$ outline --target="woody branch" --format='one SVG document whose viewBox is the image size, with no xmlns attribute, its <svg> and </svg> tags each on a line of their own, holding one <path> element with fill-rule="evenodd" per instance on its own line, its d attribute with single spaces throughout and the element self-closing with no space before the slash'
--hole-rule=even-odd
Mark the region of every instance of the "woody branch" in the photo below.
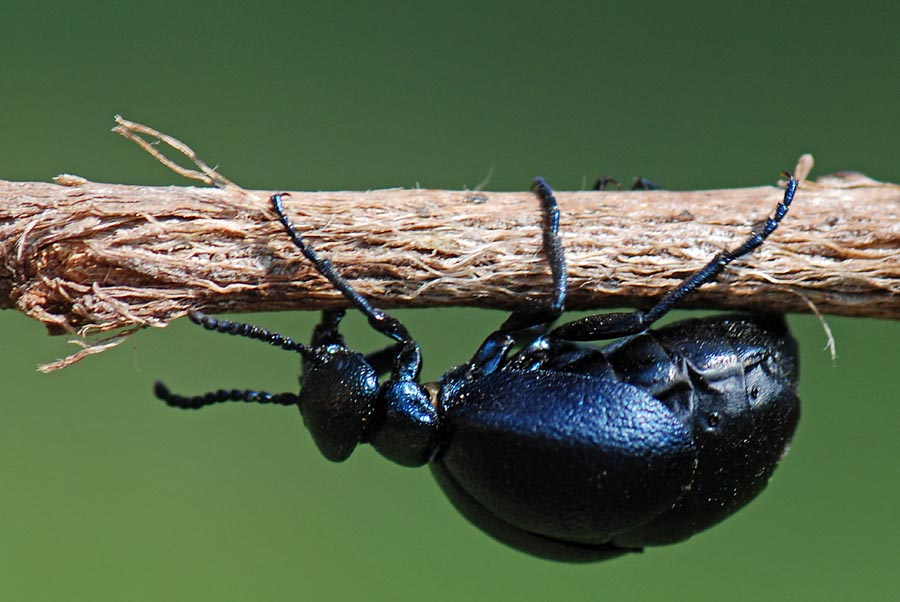
<svg viewBox="0 0 900 602">
<path fill-rule="evenodd" d="M 267 202 L 273 191 L 245 191 L 199 160 L 186 145 L 150 128 L 119 118 L 116 130 L 186 177 L 201 181 L 207 187 L 155 187 L 97 183 L 74 176 L 59 176 L 54 183 L 0 181 L 0 308 L 15 308 L 46 324 L 52 334 L 73 333 L 84 336 L 165 324 L 193 309 L 217 312 L 316 310 L 344 305 L 343 297 L 312 269 L 284 234 Z M 541 209 L 531 193 L 403 189 L 291 193 L 284 206 L 293 221 L 321 254 L 330 258 L 355 287 L 380 307 L 470 306 L 510 309 L 524 297 L 550 293 L 549 266 L 540 251 Z M 789 215 L 765 245 L 686 300 L 685 307 L 807 312 L 814 306 L 822 313 L 900 319 L 900 187 L 850 172 L 806 181 L 812 160 L 804 155 L 796 171 L 802 181 Z M 718 252 L 743 240 L 752 226 L 769 216 L 784 192 L 779 185 L 708 191 L 602 191 L 556 192 L 569 274 L 568 308 L 645 307 Z M 161 141 L 188 157 L 198 169 L 184 169 L 161 153 L 154 142 Z"/>
</svg>

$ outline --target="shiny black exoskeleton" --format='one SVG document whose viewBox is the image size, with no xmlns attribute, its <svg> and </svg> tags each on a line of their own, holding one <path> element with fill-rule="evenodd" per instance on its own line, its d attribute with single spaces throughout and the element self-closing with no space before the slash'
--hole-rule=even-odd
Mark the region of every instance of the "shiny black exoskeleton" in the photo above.
<svg viewBox="0 0 900 602">
<path fill-rule="evenodd" d="M 174 407 L 197 408 L 224 401 L 245 401 L 297 405 L 319 449 L 331 461 L 345 461 L 359 443 L 369 443 L 387 458 L 406 466 L 429 464 L 445 493 L 468 519 L 495 538 L 525 552 L 555 560 L 592 561 L 683 540 L 734 513 L 763 489 L 793 436 L 799 413 L 796 346 L 780 316 L 751 314 L 681 321 L 657 330 L 647 329 L 686 295 L 717 276 L 730 262 L 757 248 L 784 218 L 798 183 L 789 175 L 784 197 L 774 213 L 736 249 L 719 253 L 649 310 L 595 315 L 551 328 L 564 309 L 567 277 L 563 249 L 557 232 L 559 215 L 551 188 L 539 177 L 533 187 L 544 208 L 543 246 L 553 275 L 553 294 L 549 300 L 526 299 L 496 331 L 490 334 L 469 362 L 448 371 L 437 383 L 419 384 L 421 358 L 418 345 L 399 321 L 373 306 L 306 242 L 285 215 L 281 193 L 271 198 L 277 216 L 300 251 L 392 345 L 368 356 L 349 350 L 338 329 L 344 311 L 326 311 L 308 346 L 248 324 L 221 321 L 193 311 L 190 319 L 208 329 L 258 339 L 300 354 L 303 365 L 300 394 L 221 390 L 192 398 L 176 395 L 158 382 L 155 394 Z M 625 337 L 600 350 L 582 342 Z"/>
</svg>

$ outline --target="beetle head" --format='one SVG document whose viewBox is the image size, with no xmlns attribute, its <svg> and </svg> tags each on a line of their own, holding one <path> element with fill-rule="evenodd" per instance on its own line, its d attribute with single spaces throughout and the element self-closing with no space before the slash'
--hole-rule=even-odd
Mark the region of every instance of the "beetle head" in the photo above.
<svg viewBox="0 0 900 602">
<path fill-rule="evenodd" d="M 298 405 L 304 421 L 321 453 L 329 460 L 339 462 L 347 459 L 363 438 L 375 408 L 379 390 L 379 384 L 376 372 L 363 355 L 349 350 L 342 345 L 333 344 L 309 350 L 305 355 Z"/>
</svg>

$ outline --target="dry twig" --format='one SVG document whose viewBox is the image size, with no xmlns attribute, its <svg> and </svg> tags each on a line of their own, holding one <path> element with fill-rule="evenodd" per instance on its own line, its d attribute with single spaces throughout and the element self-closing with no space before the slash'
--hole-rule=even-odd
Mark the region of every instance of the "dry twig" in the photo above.
<svg viewBox="0 0 900 602">
<path fill-rule="evenodd" d="M 188 146 L 153 129 L 117 117 L 117 130 L 178 173 L 216 188 L 130 186 L 89 182 L 76 176 L 58 176 L 56 184 L 0 181 L 0 307 L 16 308 L 46 324 L 52 334 L 113 335 L 97 344 L 111 346 L 138 327 L 163 325 L 193 308 L 222 312 L 318 309 L 343 305 L 343 300 L 303 259 L 280 228 L 267 202 L 272 191 L 245 191 L 199 160 Z M 510 308 L 524 296 L 549 293 L 549 268 L 540 251 L 540 208 L 530 193 L 388 189 L 362 192 L 292 192 L 285 208 L 319 251 L 328 256 L 361 292 L 383 307 L 477 306 Z M 900 185 L 877 182 L 852 172 L 802 182 L 789 217 L 762 248 L 690 297 L 685 306 L 808 313 L 807 300 L 824 313 L 900 319 Z M 645 306 L 718 251 L 746 237 L 750 225 L 767 217 L 781 197 L 780 187 L 762 187 L 711 191 L 559 192 L 561 228 L 570 274 L 568 304 L 570 308 Z M 185 169 L 164 156 L 154 144 L 159 140 L 191 159 L 198 169 Z M 804 157 L 797 171 L 808 171 L 812 158 Z"/>
</svg>

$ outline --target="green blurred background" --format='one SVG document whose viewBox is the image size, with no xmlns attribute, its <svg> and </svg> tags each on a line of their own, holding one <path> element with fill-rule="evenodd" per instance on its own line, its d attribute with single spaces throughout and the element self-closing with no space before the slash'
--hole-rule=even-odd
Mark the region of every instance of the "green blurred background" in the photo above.
<svg viewBox="0 0 900 602">
<path fill-rule="evenodd" d="M 841 169 L 859 169 L 878 179 L 900 182 L 899 8 L 896 2 L 841 3 L 495 2 L 352 2 L 263 2 L 5 2 L 0 10 L 1 178 L 45 181 L 64 171 L 102 182 L 185 184 L 127 141 L 108 132 L 116 112 L 184 139 L 230 178 L 248 188 L 359 189 L 394 186 L 475 187 L 493 168 L 492 190 L 525 190 L 534 175 L 544 175 L 559 189 L 579 189 L 587 177 L 648 175 L 673 190 L 770 184 L 804 152 L 815 153 L 815 176 Z M 0 313 L 0 377 L 0 600 L 700 600 L 897 600 L 898 378 L 899 324 L 831 317 L 839 357 L 833 365 L 821 326 L 809 315 L 789 318 L 801 345 L 804 415 L 791 453 L 763 496 L 733 519 L 683 544 L 601 564 L 572 566 L 537 560 L 506 549 L 475 530 L 452 510 L 425 470 L 402 469 L 361 448 L 345 465 L 331 465 L 318 455 L 293 408 L 222 407 L 195 414 L 171 411 L 153 398 L 150 385 L 159 376 L 182 392 L 224 387 L 296 388 L 295 358 L 252 343 L 205 334 L 185 322 L 138 334 L 121 347 L 50 376 L 35 373 L 36 365 L 71 353 L 73 347 L 14 311 Z M 462 309 L 397 312 L 423 344 L 428 378 L 466 359 L 502 314 Z M 305 339 L 314 315 L 254 315 L 259 323 Z M 353 345 L 369 350 L 382 342 L 353 315 L 346 330 Z"/>
</svg>

